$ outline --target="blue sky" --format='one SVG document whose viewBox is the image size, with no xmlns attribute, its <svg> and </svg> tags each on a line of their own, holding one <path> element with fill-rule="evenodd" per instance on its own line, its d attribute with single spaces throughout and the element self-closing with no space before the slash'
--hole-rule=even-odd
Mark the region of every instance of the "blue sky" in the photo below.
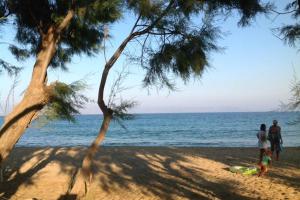
<svg viewBox="0 0 300 200">
<path fill-rule="evenodd" d="M 288 16 L 278 16 L 275 21 L 273 16 L 258 16 L 251 26 L 244 28 L 239 28 L 236 24 L 238 20 L 238 16 L 234 14 L 225 21 L 219 21 L 218 24 L 226 35 L 223 39 L 219 40 L 218 44 L 226 49 L 222 52 L 210 54 L 211 68 L 207 69 L 200 80 L 192 80 L 185 86 L 180 79 L 176 79 L 177 90 L 171 92 L 165 89 L 159 90 L 154 89 L 148 90 L 142 87 L 142 81 L 144 72 L 140 67 L 130 64 L 123 55 L 115 65 L 109 78 L 106 93 L 107 97 L 112 80 L 116 77 L 116 73 L 125 65 L 131 73 L 123 84 L 130 88 L 121 94 L 123 99 L 134 99 L 139 104 L 131 111 L 141 113 L 174 112 L 241 112 L 269 111 L 277 109 L 281 101 L 286 102 L 290 97 L 289 91 L 295 70 L 300 78 L 300 58 L 296 48 L 289 47 L 273 35 L 271 29 L 290 22 L 293 23 Z M 49 70 L 49 82 L 59 80 L 69 83 L 87 77 L 89 88 L 85 93 L 92 99 L 96 100 L 100 77 L 104 64 L 104 58 L 102 53 L 92 58 L 84 57 L 75 57 L 69 65 L 69 72 L 63 72 L 59 70 Z M 112 37 L 107 44 L 107 56 L 111 55 L 125 37 L 129 31 L 129 27 L 133 24 L 134 16 L 129 16 L 109 28 Z M 15 102 L 19 101 L 30 79 L 34 58 L 20 64 L 25 67 L 19 78 L 19 83 L 15 92 Z M 0 101 L 3 106 L 12 79 L 2 73 L 0 89 Z M 0 41 L 12 41 L 13 31 L 12 27 L 8 25 L 2 31 Z M 1 45 L 1 58 L 13 63 L 17 64 L 15 60 L 8 52 L 5 45 Z M 101 113 L 96 104 L 89 104 L 81 112 L 87 114 Z M 128 49 L 136 48 L 134 44 L 128 44 Z M 284 5 L 283 1 L 275 1 Z"/>
</svg>

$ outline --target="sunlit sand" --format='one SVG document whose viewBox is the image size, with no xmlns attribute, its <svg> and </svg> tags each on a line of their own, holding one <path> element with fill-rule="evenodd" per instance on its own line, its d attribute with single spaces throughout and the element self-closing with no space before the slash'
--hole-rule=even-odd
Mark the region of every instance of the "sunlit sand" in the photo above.
<svg viewBox="0 0 300 200">
<path fill-rule="evenodd" d="M 89 187 L 86 199 L 205 199 L 290 199 L 295 200 L 300 199 L 300 148 L 285 148 L 280 161 L 274 162 L 266 176 L 261 177 L 244 175 L 231 173 L 227 168 L 232 165 L 255 166 L 258 160 L 258 152 L 256 148 L 198 148 L 144 147 L 106 147 L 100 148 L 95 159 L 93 183 Z M 58 199 L 65 196 L 73 174 L 80 165 L 85 148 L 16 148 L 7 163 L 11 171 L 5 173 L 6 181 L 1 184 L 0 191 L 0 196 L 9 199 Z"/>
</svg>

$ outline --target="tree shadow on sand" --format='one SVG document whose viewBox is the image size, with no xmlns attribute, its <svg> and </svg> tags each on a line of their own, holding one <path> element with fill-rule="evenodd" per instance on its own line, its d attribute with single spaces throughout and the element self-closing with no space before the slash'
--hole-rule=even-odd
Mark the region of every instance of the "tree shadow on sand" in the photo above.
<svg viewBox="0 0 300 200">
<path fill-rule="evenodd" d="M 63 149 L 65 148 L 25 148 L 19 147 L 14 150 L 4 164 L 4 168 L 9 169 L 9 171 L 6 171 L 4 175 L 4 182 L 0 183 L 0 198 L 9 199 L 16 194 L 21 185 L 22 186 L 29 187 L 27 186 L 37 185 L 36 180 L 39 176 L 44 174 L 37 174 L 46 167 L 51 163 L 56 162 L 59 166 L 61 174 L 66 174 L 70 176 L 73 174 L 73 170 L 77 167 L 76 163 L 82 154 L 78 149 L 75 156 L 69 156 Z M 18 155 L 23 155 L 23 157 L 18 157 Z M 68 167 L 72 165 L 72 168 Z M 22 199 L 22 197 L 19 198 Z"/>
<path fill-rule="evenodd" d="M 199 148 L 195 149 L 191 148 L 163 148 L 141 147 L 106 147 L 100 149 L 96 155 L 93 170 L 95 174 L 93 182 L 88 189 L 87 197 L 90 199 L 140 199 L 148 197 L 152 199 L 251 199 L 248 194 L 253 191 L 243 191 L 247 193 L 242 193 L 239 189 L 239 183 L 225 177 L 209 175 L 215 169 L 207 169 L 201 168 L 201 162 L 191 162 L 190 159 L 194 159 L 202 158 L 228 165 L 254 165 L 257 161 L 257 152 L 253 148 L 253 153 L 242 149 L 230 150 L 221 148 L 217 150 L 208 148 Z M 65 184 L 64 189 L 57 192 L 53 197 L 60 200 L 67 199 L 74 199 L 77 197 L 68 194 L 68 186 L 72 177 L 81 164 L 85 148 L 16 148 L 11 155 L 7 163 L 12 167 L 12 171 L 5 175 L 7 180 L 0 185 L 0 196 L 9 199 L 19 194 L 18 189 L 22 186 L 37 186 L 41 183 L 37 181 L 39 176 L 43 176 L 44 170 L 49 168 L 54 163 L 59 166 L 59 173 L 68 177 L 63 184 Z M 275 170 L 270 172 L 269 176 L 276 181 L 299 189 L 299 176 L 289 177 Z M 283 156 L 283 164 L 279 164 L 282 171 L 289 169 L 299 169 L 299 159 L 291 162 L 284 162 L 284 154 Z M 44 194 L 35 193 L 31 198 L 44 199 L 54 199 Z M 48 191 L 53 185 L 43 186 L 43 190 Z M 32 165 L 26 167 L 27 163 L 31 160 Z M 16 157 L 22 152 L 23 157 Z"/>
<path fill-rule="evenodd" d="M 284 151 L 281 152 L 279 161 L 273 160 L 269 171 L 266 175 L 267 178 L 271 178 L 275 183 L 283 184 L 289 187 L 292 187 L 299 191 L 300 191 L 300 158 L 298 155 L 300 151 L 300 147 L 294 147 L 292 148 L 286 147 Z M 200 148 L 202 150 L 194 156 L 199 156 L 205 158 L 219 162 L 220 162 L 229 166 L 237 165 L 242 166 L 257 166 L 259 153 L 257 148 L 238 148 L 234 147 L 232 148 L 228 147 L 224 148 L 220 147 L 218 150 L 210 148 Z M 190 149 L 191 155 L 194 148 L 188 148 L 188 152 Z M 289 175 L 294 174 L 294 176 Z M 289 173 L 285 172 L 289 171 Z M 296 171 L 299 173 L 295 173 Z"/>
<path fill-rule="evenodd" d="M 130 191 L 134 193 L 134 199 L 150 196 L 150 198 L 165 199 L 239 199 L 251 199 L 239 193 L 235 186 L 239 183 L 235 183 L 231 180 L 207 178 L 204 174 L 204 170 L 194 165 L 189 165 L 189 161 L 185 156 L 180 153 L 180 149 L 164 148 L 165 149 L 148 148 L 120 147 L 118 148 L 106 148 L 102 151 L 102 155 L 98 154 L 96 158 L 96 174 L 95 181 L 98 181 L 98 186 L 106 193 L 101 196 L 97 196 L 99 199 L 108 197 L 117 190 Z M 128 199 L 132 198 L 131 194 Z M 138 186 L 138 190 L 134 185 Z M 96 190 L 95 186 L 93 189 Z"/>
</svg>

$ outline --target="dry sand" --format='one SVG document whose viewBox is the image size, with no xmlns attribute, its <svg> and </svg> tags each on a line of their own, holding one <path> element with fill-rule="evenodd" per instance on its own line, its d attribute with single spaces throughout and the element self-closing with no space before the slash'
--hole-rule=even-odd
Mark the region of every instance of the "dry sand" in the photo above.
<svg viewBox="0 0 300 200">
<path fill-rule="evenodd" d="M 275 161 L 266 176 L 262 177 L 235 174 L 228 171 L 228 167 L 232 165 L 255 166 L 257 162 L 258 152 L 257 148 L 185 148 L 151 147 L 106 147 L 100 149 L 96 157 L 94 167 L 94 180 L 88 191 L 87 199 L 127 200 L 156 199 L 270 199 L 285 199 L 300 200 L 300 148 L 285 148 L 280 161 Z M 61 199 L 68 189 L 70 178 L 80 164 L 85 148 L 72 148 L 16 148 L 6 163 L 12 170 L 5 173 L 6 181 L 0 184 L 0 199 Z"/>
</svg>

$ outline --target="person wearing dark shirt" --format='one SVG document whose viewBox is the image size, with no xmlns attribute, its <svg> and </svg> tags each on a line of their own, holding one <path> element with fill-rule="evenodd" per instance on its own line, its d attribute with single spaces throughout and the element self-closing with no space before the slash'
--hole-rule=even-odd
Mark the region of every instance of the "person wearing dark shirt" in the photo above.
<svg viewBox="0 0 300 200">
<path fill-rule="evenodd" d="M 276 160 L 280 159 L 279 158 L 279 154 L 281 150 L 281 145 L 283 142 L 281 135 L 281 128 L 278 124 L 277 120 L 273 120 L 273 124 L 269 129 L 268 136 L 269 142 L 270 140 L 272 154 L 272 156 L 275 150 L 276 152 Z"/>
</svg>

